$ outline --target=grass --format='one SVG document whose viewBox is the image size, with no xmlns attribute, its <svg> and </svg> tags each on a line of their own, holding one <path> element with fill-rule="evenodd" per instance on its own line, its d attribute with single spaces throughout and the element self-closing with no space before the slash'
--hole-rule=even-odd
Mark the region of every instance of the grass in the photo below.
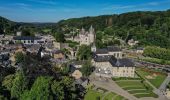
<svg viewBox="0 0 170 100">
<path fill-rule="evenodd" d="M 113 99 L 116 100 L 123 100 L 124 98 L 123 97 L 119 95 L 120 96 L 117 96 Z"/>
<path fill-rule="evenodd" d="M 115 93 L 111 92 L 107 94 L 102 93 L 97 91 L 98 90 L 88 90 L 88 91 L 85 96 L 84 99 L 85 100 L 101 100 L 102 98 L 103 97 L 104 97 L 103 100 L 113 100 L 114 97 L 114 100 L 125 100 L 125 98 Z"/>
<path fill-rule="evenodd" d="M 113 97 L 117 95 L 116 94 L 112 92 L 112 93 L 107 94 L 104 99 L 105 100 L 112 100 Z"/>
<path fill-rule="evenodd" d="M 156 58 L 144 57 L 145 58 L 140 59 L 142 58 L 138 59 L 141 60 L 145 61 L 159 64 L 163 64 L 170 65 L 170 61 Z"/>
<path fill-rule="evenodd" d="M 95 99 L 100 98 L 101 100 L 102 96 L 102 93 L 98 92 L 94 90 L 89 90 L 85 96 L 84 100 L 97 100 Z"/>
<path fill-rule="evenodd" d="M 126 80 L 128 81 L 120 81 L 115 83 L 120 84 L 118 85 L 122 87 L 125 86 L 141 86 L 143 84 L 139 81 L 130 81 Z"/>
<path fill-rule="evenodd" d="M 134 96 L 138 97 L 136 98 L 147 97 L 157 97 L 157 95 L 152 92 L 152 87 L 149 85 L 144 81 L 142 81 L 141 77 L 139 81 L 139 79 L 137 80 L 129 80 L 131 79 L 127 80 L 128 79 L 124 80 L 120 81 L 120 80 L 115 82 L 117 83 L 117 84 L 125 90 L 127 90 L 130 94 L 134 94 Z M 138 94 L 135 93 L 140 93 Z"/>
<path fill-rule="evenodd" d="M 134 96 L 138 97 L 136 98 L 147 97 L 151 97 L 158 98 L 158 95 L 157 95 L 153 93 L 148 93 L 150 94 L 135 94 Z"/>
<path fill-rule="evenodd" d="M 157 88 L 161 87 L 160 86 L 167 76 L 164 74 L 159 73 L 161 74 L 155 74 L 157 75 L 152 78 L 154 79 L 148 79 L 145 77 L 149 76 L 153 76 L 154 73 L 158 73 L 156 71 L 154 72 L 155 71 L 152 72 L 146 71 L 140 68 L 139 67 L 136 71 L 141 77 L 146 79 Z"/>
</svg>

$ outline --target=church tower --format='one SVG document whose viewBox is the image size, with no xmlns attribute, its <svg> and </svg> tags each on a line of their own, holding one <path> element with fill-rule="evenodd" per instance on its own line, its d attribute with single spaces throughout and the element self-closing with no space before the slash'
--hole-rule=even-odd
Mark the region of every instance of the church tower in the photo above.
<svg viewBox="0 0 170 100">
<path fill-rule="evenodd" d="M 93 26 L 92 28 L 92 24 L 89 30 L 89 35 L 90 43 L 94 43 L 95 39 L 95 32 Z"/>
</svg>

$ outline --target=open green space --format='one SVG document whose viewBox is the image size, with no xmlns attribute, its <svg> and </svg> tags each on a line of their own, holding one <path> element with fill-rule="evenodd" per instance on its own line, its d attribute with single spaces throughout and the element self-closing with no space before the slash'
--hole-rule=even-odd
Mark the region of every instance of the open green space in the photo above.
<svg viewBox="0 0 170 100">
<path fill-rule="evenodd" d="M 139 74 L 141 77 L 146 79 L 157 88 L 159 88 L 159 87 L 165 79 L 167 76 L 166 74 L 159 72 L 153 71 L 152 69 L 152 71 L 148 69 L 139 68 L 136 70 L 137 74 Z"/>
<path fill-rule="evenodd" d="M 89 90 L 85 96 L 84 100 L 95 100 L 99 98 L 101 99 L 102 97 L 102 93 L 98 92 L 94 90 Z"/>
<path fill-rule="evenodd" d="M 114 100 L 112 99 L 114 96 L 118 96 L 116 94 L 112 92 L 112 93 L 107 94 L 104 99 L 105 100 Z"/>
<path fill-rule="evenodd" d="M 117 94 L 112 92 L 108 93 L 106 92 L 102 93 L 96 90 L 95 90 L 89 89 L 91 90 L 88 90 L 84 98 L 84 100 L 100 100 L 98 99 L 103 100 L 101 99 L 106 100 L 127 100 L 125 98 Z"/>
<path fill-rule="evenodd" d="M 120 80 L 115 82 L 117 83 L 117 84 L 125 90 L 126 90 L 131 94 L 137 97 L 137 98 L 146 97 L 156 97 L 158 96 L 151 91 L 153 90 L 151 86 L 149 85 L 144 81 L 142 79 L 138 80 L 129 80 L 131 79 L 127 80 L 128 79 L 124 80 L 120 81 Z"/>
</svg>

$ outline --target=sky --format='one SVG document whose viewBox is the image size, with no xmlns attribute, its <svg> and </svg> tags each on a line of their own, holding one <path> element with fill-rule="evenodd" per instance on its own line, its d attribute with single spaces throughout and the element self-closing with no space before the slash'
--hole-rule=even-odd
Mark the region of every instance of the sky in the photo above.
<svg viewBox="0 0 170 100">
<path fill-rule="evenodd" d="M 77 18 L 87 16 L 95 16 L 109 14 L 119 14 L 127 12 L 138 11 L 163 11 L 169 9 L 170 9 L 170 0 L 0 0 L 0 16 L 7 18 L 13 21 L 22 22 L 57 22 L 64 19 L 73 18 Z"/>
</svg>

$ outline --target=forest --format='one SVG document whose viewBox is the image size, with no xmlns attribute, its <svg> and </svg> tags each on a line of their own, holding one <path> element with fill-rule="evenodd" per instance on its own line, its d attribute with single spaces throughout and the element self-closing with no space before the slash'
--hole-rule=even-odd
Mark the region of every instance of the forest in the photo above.
<svg viewBox="0 0 170 100">
<path fill-rule="evenodd" d="M 97 37 L 98 37 L 96 41 L 102 41 L 99 39 L 103 39 L 104 37 L 102 36 L 110 36 L 117 37 L 125 41 L 126 42 L 130 39 L 138 40 L 141 43 L 138 45 L 145 46 L 150 45 L 159 46 L 165 48 L 170 48 L 170 10 L 166 10 L 168 11 L 157 11 L 153 12 L 149 11 L 141 11 L 124 13 L 119 15 L 113 14 L 115 15 L 105 15 L 94 17 L 72 18 L 74 19 L 63 20 L 57 23 L 53 30 L 54 31 L 56 32 L 66 34 L 64 33 L 69 33 L 74 30 L 79 29 L 81 29 L 83 27 L 86 29 L 88 29 L 92 24 L 94 28 L 95 28 Z"/>
</svg>

